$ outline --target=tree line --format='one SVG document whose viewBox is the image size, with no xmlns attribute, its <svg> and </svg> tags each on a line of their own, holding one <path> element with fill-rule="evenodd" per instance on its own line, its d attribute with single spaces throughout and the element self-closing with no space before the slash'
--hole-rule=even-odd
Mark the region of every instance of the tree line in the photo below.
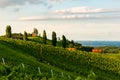
<svg viewBox="0 0 120 80">
<path fill-rule="evenodd" d="M 60 43 L 60 47 L 61 46 L 64 48 L 73 48 L 77 50 L 88 51 L 86 52 L 91 52 L 94 47 L 86 46 L 82 46 L 82 44 L 75 42 L 72 40 L 71 41 L 66 38 L 65 35 L 62 35 L 62 39 L 60 41 L 60 37 L 57 37 L 57 35 L 55 31 L 53 31 L 51 36 L 52 38 L 51 43 L 53 46 L 57 46 L 57 43 Z M 8 25 L 6 27 L 6 35 L 4 35 L 8 38 L 21 39 L 26 41 L 30 39 L 28 39 L 29 36 L 33 36 L 31 34 L 26 32 L 25 30 L 24 33 L 25 34 L 19 33 L 12 33 L 11 27 L 12 26 Z M 41 37 L 42 38 L 42 42 L 43 44 L 47 44 L 48 38 L 47 39 L 47 34 L 45 30 L 43 30 L 42 36 L 40 35 L 38 35 L 38 29 L 36 28 L 34 28 L 32 34 L 34 34 L 34 36 Z M 18 36 L 13 36 L 16 35 Z"/>
<path fill-rule="evenodd" d="M 14 35 L 14 34 L 12 34 L 12 29 L 10 25 L 8 25 L 6 26 L 6 35 L 5 35 L 7 38 L 12 38 L 13 36 L 12 35 Z M 70 43 L 70 41 L 66 39 L 66 37 L 64 35 L 62 35 L 62 40 L 61 40 L 61 44 L 63 48 L 66 48 L 68 44 L 68 42 Z M 57 41 L 57 35 L 55 31 L 52 32 L 52 41 L 51 41 L 53 46 L 56 46 L 56 45 L 58 41 Z M 26 31 L 24 31 L 24 34 L 22 34 L 20 33 L 19 36 L 22 36 L 22 38 L 20 37 L 18 39 L 22 39 L 25 40 L 25 41 L 28 40 L 28 36 L 30 35 Z M 43 30 L 43 34 L 42 34 L 42 40 L 44 44 L 47 44 L 47 35 L 45 30 Z M 33 33 L 36 34 L 36 36 L 38 36 L 38 29 L 36 28 L 33 29 Z M 60 38 L 59 39 L 60 40 Z M 67 42 L 67 41 L 69 41 Z M 17 33 L 16 34 L 17 34 Z M 39 35 L 40 36 L 40 35 Z M 15 37 L 16 38 L 16 37 Z"/>
</svg>

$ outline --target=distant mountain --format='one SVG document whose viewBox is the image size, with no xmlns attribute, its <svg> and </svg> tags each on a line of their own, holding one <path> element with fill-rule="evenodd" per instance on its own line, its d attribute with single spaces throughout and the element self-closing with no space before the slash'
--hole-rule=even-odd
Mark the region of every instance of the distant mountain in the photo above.
<svg viewBox="0 0 120 80">
<path fill-rule="evenodd" d="M 79 43 L 80 43 L 84 46 L 91 46 L 95 47 L 102 46 L 113 46 L 120 47 L 120 41 L 75 41 Z"/>
</svg>

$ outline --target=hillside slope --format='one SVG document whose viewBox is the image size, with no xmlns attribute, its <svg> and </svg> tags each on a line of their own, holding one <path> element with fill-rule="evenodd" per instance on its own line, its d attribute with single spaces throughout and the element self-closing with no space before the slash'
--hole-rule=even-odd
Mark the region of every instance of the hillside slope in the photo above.
<svg viewBox="0 0 120 80">
<path fill-rule="evenodd" d="M 8 46 L 7 43 L 3 42 L 0 42 L 0 73 L 4 73 L 2 74 L 0 74 L 0 79 L 3 80 L 7 78 L 10 79 L 8 78 L 12 77 L 12 80 L 16 80 L 16 74 L 18 78 L 19 77 L 19 78 L 22 77 L 25 79 L 33 78 L 37 79 L 40 78 L 44 80 L 44 79 L 48 78 L 52 80 L 53 80 L 58 77 L 60 78 L 58 79 L 67 80 L 76 79 L 74 78 L 78 76 L 74 76 L 74 74 L 63 70 L 56 67 L 52 66 L 49 64 L 42 63 L 38 61 L 35 57 L 28 55 L 30 54 L 25 54 L 28 52 L 25 52 L 20 49 L 13 47 Z M 1 59 L 4 59 L 6 65 L 3 64 L 3 60 Z M 54 76 L 52 77 L 51 69 L 53 72 Z M 15 71 L 16 68 L 18 72 L 18 73 L 13 72 Z M 40 72 L 39 73 L 38 67 L 40 68 Z M 20 70 L 17 68 L 23 68 Z M 18 76 L 20 74 L 24 74 L 20 76 Z M 25 76 L 26 73 L 28 77 Z M 3 72 L 7 71 L 6 72 L 6 73 Z M 24 64 L 24 69 L 23 67 Z M 64 74 L 64 78 L 63 76 Z M 40 74 L 41 73 L 43 74 Z"/>
<path fill-rule="evenodd" d="M 0 57 L 4 57 L 6 61 L 12 61 L 7 64 L 14 65 L 18 63 L 20 64 L 23 63 L 27 64 L 32 73 L 38 73 L 38 66 L 42 66 L 41 69 L 49 75 L 52 68 L 56 74 L 56 79 L 54 80 L 57 80 L 61 78 L 61 74 L 64 75 L 60 72 L 65 72 L 67 77 L 64 76 L 64 78 L 67 78 L 66 80 L 68 80 L 69 75 L 72 77 L 70 78 L 69 76 L 69 79 L 70 79 L 74 80 L 77 76 L 82 76 L 82 79 L 84 80 L 84 78 L 88 79 L 97 80 L 119 80 L 120 78 L 120 60 L 113 58 L 108 57 L 110 56 L 99 54 L 94 54 L 89 52 L 77 51 L 69 51 L 65 49 L 58 47 L 54 47 L 50 45 L 38 44 L 40 43 L 30 41 L 14 40 L 12 39 L 0 38 L 1 47 L 1 53 Z M 29 69 L 29 71 L 27 73 L 31 74 Z M 7 52 L 2 52 L 4 50 Z M 3 54 L 5 53 L 9 55 L 7 55 Z M 51 77 L 53 75 L 50 75 L 50 79 Z M 7 53 L 11 51 L 11 53 Z M 63 70 L 58 70 L 61 69 Z M 20 56 L 20 60 L 19 58 Z M 23 61 L 24 59 L 24 63 Z M 77 77 L 79 78 L 81 77 Z M 62 80 L 64 80 L 63 78 Z M 3 50 L 2 49 L 3 47 Z M 2 56 L 3 55 L 5 56 Z M 17 61 L 19 62 L 16 62 Z M 56 67 L 53 67 L 54 66 Z M 69 72 L 71 73 L 68 73 Z"/>
</svg>

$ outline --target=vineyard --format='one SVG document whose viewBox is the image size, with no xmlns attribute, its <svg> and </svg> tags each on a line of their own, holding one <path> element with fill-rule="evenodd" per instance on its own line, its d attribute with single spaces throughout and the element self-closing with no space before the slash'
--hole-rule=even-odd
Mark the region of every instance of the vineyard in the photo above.
<svg viewBox="0 0 120 80">
<path fill-rule="evenodd" d="M 55 67 L 48 64 L 45 64 L 37 61 L 36 58 L 33 57 L 29 55 L 25 54 L 23 54 L 27 52 L 22 53 L 19 49 L 15 48 L 17 49 L 13 51 L 14 48 L 9 46 L 4 42 L 0 42 L 0 80 L 11 80 L 9 79 L 16 80 L 17 79 L 24 80 L 22 79 L 27 80 L 33 79 L 36 80 L 42 79 L 43 80 L 49 79 L 52 80 L 56 80 L 56 78 L 57 78 L 64 80 L 72 80 L 76 78 L 78 76 L 75 76 L 69 72 L 67 72 L 61 69 Z"/>
<path fill-rule="evenodd" d="M 54 47 L 51 45 L 47 45 L 41 44 L 37 42 L 29 41 L 17 40 L 2 38 L 0 38 L 0 57 L 1 61 L 0 62 L 1 64 L 0 69 L 2 78 L 0 79 L 4 79 L 6 80 L 6 77 L 8 80 L 11 78 L 16 79 L 16 78 L 20 79 L 22 78 L 26 79 L 31 78 L 29 79 L 35 78 L 36 80 L 40 79 L 45 80 L 79 80 L 83 79 L 94 80 L 119 80 L 120 78 L 120 60 L 115 58 L 110 57 L 103 54 L 96 54 L 88 52 L 82 51 L 69 51 L 63 48 L 59 47 Z"/>
</svg>

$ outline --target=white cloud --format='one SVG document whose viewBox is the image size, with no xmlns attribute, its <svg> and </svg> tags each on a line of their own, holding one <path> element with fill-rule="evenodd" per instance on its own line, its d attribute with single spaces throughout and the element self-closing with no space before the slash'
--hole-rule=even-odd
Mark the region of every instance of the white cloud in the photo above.
<svg viewBox="0 0 120 80">
<path fill-rule="evenodd" d="M 26 20 L 27 21 L 32 20 L 36 21 L 41 20 L 58 20 L 67 19 L 65 20 L 70 19 L 111 19 L 115 18 L 113 19 L 120 18 L 120 15 L 118 14 L 104 14 L 107 13 L 120 12 L 120 9 L 110 9 L 96 8 L 97 9 L 86 7 L 74 7 L 70 9 L 57 10 L 53 12 L 51 13 L 53 14 L 49 13 L 48 14 L 47 16 L 34 16 L 22 17 L 18 19 L 21 20 Z M 98 14 L 100 13 L 105 13 L 103 14 Z M 49 1 L 53 1 L 52 0 L 49 0 Z M 57 0 L 53 0 L 54 1 L 55 1 Z M 94 14 L 95 13 L 97 14 Z M 58 15 L 59 14 L 61 15 Z"/>
<path fill-rule="evenodd" d="M 74 7 L 69 9 L 57 10 L 52 13 L 61 14 L 74 14 L 87 13 L 100 13 L 113 12 L 120 12 L 120 9 L 110 9 L 96 8 L 92 8 L 84 6 L 82 7 Z"/>
<path fill-rule="evenodd" d="M 1 8 L 5 8 L 11 6 L 17 6 L 24 5 L 28 3 L 29 4 L 42 4 L 46 6 L 49 6 L 55 3 L 64 1 L 66 0 L 0 0 L 0 6 Z"/>
<path fill-rule="evenodd" d="M 32 21 L 45 20 L 60 20 L 67 19 L 65 20 L 70 19 L 77 19 L 90 18 L 90 17 L 93 18 L 91 16 L 87 15 L 77 15 L 79 16 L 73 15 L 64 15 L 60 16 L 50 16 L 52 17 L 44 16 L 33 16 L 25 17 L 21 17 L 17 20 L 24 21 Z"/>
<path fill-rule="evenodd" d="M 113 16 L 109 15 L 93 15 L 87 14 L 84 14 L 80 15 L 69 15 L 55 16 L 49 16 L 51 17 L 45 16 L 33 16 L 25 17 L 21 17 L 17 20 L 24 21 L 33 21 L 46 20 L 64 20 L 77 19 L 120 19 L 120 15 L 111 15 Z"/>
<path fill-rule="evenodd" d="M 39 16 L 31 16 L 27 17 L 21 17 L 17 20 L 24 21 L 28 21 L 32 20 L 37 21 L 38 20 L 42 20 L 49 19 L 47 17 Z"/>
</svg>

